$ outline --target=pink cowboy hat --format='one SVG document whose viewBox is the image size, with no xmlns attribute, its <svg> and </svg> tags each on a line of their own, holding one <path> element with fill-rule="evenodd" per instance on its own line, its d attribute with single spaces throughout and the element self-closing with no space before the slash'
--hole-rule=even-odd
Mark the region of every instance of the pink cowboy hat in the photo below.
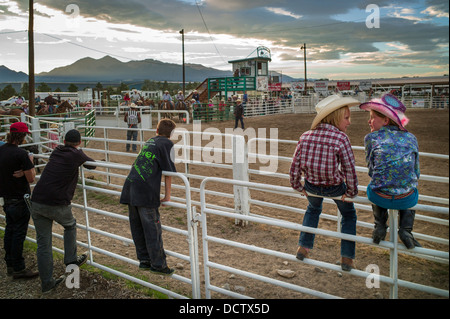
<svg viewBox="0 0 450 319">
<path fill-rule="evenodd" d="M 360 108 L 364 110 L 373 110 L 378 112 L 386 116 L 395 122 L 399 126 L 401 130 L 406 131 L 405 127 L 408 123 L 409 119 L 405 116 L 406 108 L 403 103 L 399 100 L 393 95 L 388 93 L 384 95 L 379 99 L 373 99 L 368 102 L 360 104 Z"/>
</svg>

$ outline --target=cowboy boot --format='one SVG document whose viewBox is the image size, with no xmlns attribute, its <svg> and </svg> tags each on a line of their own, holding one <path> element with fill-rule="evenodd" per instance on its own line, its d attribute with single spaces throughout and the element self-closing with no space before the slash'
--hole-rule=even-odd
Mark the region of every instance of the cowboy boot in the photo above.
<svg viewBox="0 0 450 319">
<path fill-rule="evenodd" d="M 381 240 L 384 240 L 386 236 L 387 228 L 388 213 L 387 209 L 380 207 L 376 205 L 372 205 L 374 218 L 374 225 L 375 227 L 373 231 L 372 237 L 373 241 L 375 244 L 379 244 Z"/>
<path fill-rule="evenodd" d="M 422 247 L 413 236 L 411 232 L 412 232 L 414 222 L 415 214 L 415 210 L 400 210 L 399 212 L 400 218 L 398 235 L 401 240 L 407 248 L 407 249 L 411 249 L 415 247 Z"/>
</svg>

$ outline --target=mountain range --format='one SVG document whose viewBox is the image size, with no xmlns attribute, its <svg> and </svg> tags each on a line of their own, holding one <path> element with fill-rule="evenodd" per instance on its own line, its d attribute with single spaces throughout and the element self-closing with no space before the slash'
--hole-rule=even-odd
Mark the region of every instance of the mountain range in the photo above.
<svg viewBox="0 0 450 319">
<path fill-rule="evenodd" d="M 94 59 L 89 57 L 81 59 L 68 66 L 58 67 L 48 72 L 44 72 L 36 74 L 35 83 L 46 82 L 108 82 L 131 82 L 147 80 L 157 81 L 182 82 L 182 64 L 165 63 L 157 60 L 149 59 L 138 61 L 122 62 L 110 56 L 106 56 L 99 59 Z M 209 68 L 199 64 L 185 64 L 185 78 L 186 82 L 202 82 L 207 78 L 232 76 L 232 72 Z M 22 72 L 18 72 L 11 70 L 4 66 L 0 66 L 0 82 L 28 82 L 28 75 Z M 283 74 L 283 81 L 291 81 L 293 79 Z"/>
</svg>

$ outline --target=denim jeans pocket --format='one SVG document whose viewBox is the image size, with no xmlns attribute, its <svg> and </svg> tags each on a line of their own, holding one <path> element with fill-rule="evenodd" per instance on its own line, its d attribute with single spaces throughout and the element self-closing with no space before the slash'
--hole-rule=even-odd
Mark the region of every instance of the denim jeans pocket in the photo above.
<svg viewBox="0 0 450 319">
<path fill-rule="evenodd" d="M 328 197 L 336 197 L 341 196 L 345 193 L 347 188 L 345 183 L 339 184 L 341 185 L 331 186 L 322 186 L 314 185 L 306 181 L 305 182 L 305 190 L 316 195 L 318 195 Z"/>
</svg>

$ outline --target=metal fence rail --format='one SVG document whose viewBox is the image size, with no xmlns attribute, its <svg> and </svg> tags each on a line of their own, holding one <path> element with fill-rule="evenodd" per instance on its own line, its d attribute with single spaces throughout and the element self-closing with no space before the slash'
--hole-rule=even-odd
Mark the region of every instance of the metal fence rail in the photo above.
<svg viewBox="0 0 450 319">
<path fill-rule="evenodd" d="M 208 216 L 213 215 L 233 218 L 242 222 L 249 222 L 284 228 L 297 231 L 304 231 L 340 239 L 347 239 L 366 245 L 373 245 L 370 238 L 343 234 L 338 230 L 312 229 L 293 222 L 286 221 L 278 218 L 258 215 L 251 211 L 250 204 L 255 204 L 283 211 L 302 214 L 306 211 L 288 203 L 279 204 L 260 199 L 251 198 L 250 192 L 255 191 L 278 194 L 295 198 L 302 198 L 301 194 L 288 187 L 262 183 L 248 182 L 249 175 L 266 175 L 280 178 L 284 182 L 289 177 L 285 173 L 262 174 L 260 170 L 250 169 L 248 164 L 252 158 L 269 159 L 274 155 L 257 153 L 251 144 L 258 142 L 257 138 L 249 138 L 248 144 L 244 142 L 244 137 L 239 135 L 215 133 L 211 132 L 207 135 L 231 139 L 229 144 L 214 150 L 228 157 L 231 161 L 223 163 L 206 162 L 196 156 L 195 152 L 202 152 L 206 148 L 191 142 L 201 132 L 179 131 L 178 136 L 180 142 L 175 145 L 177 151 L 181 150 L 182 154 L 177 159 L 177 163 L 184 165 L 184 173 L 163 173 L 181 180 L 181 184 L 172 183 L 174 189 L 183 191 L 183 196 L 172 196 L 172 201 L 166 205 L 186 210 L 187 229 L 180 229 L 163 225 L 164 231 L 175 233 L 185 237 L 189 246 L 188 252 L 167 251 L 168 255 L 190 262 L 190 278 L 173 274 L 173 280 L 178 280 L 192 286 L 192 298 L 202 298 L 203 289 L 206 298 L 210 298 L 212 291 L 238 298 L 249 298 L 242 294 L 229 291 L 211 284 L 209 273 L 211 267 L 321 298 L 341 298 L 330 294 L 299 286 L 252 273 L 245 269 L 239 269 L 220 264 L 209 260 L 208 243 L 212 242 L 233 247 L 237 247 L 269 256 L 279 257 L 292 262 L 299 262 L 294 255 L 212 236 L 208 231 Z M 128 217 L 89 205 L 90 193 L 97 192 L 115 196 L 120 195 L 121 185 L 113 184 L 112 179 L 125 179 L 131 166 L 110 162 L 110 155 L 134 157 L 138 154 L 110 150 L 110 143 L 134 143 L 140 145 L 144 144 L 143 133 L 151 130 L 139 130 L 139 140 L 135 142 L 109 138 L 109 130 L 121 130 L 121 128 L 95 127 L 96 132 L 103 132 L 104 138 L 90 137 L 83 137 L 84 141 L 102 142 L 103 149 L 84 148 L 85 152 L 100 153 L 105 156 L 105 162 L 100 161 L 94 162 L 98 169 L 88 172 L 102 177 L 98 180 L 87 179 L 85 169 L 81 169 L 81 182 L 79 186 L 83 194 L 82 203 L 73 203 L 74 207 L 84 212 L 86 223 L 78 226 L 87 233 L 88 243 L 78 243 L 90 251 L 90 264 L 124 278 L 162 292 L 174 298 L 187 298 L 179 294 L 172 292 L 106 266 L 94 259 L 94 252 L 138 266 L 138 261 L 93 245 L 90 236 L 94 235 L 119 240 L 130 244 L 134 243 L 131 239 L 89 225 L 90 218 L 95 214 L 118 220 L 127 221 Z M 403 280 L 398 277 L 397 259 L 399 253 L 442 262 L 448 264 L 449 256 L 448 251 L 419 248 L 407 250 L 398 241 L 394 230 L 389 241 L 384 241 L 376 246 L 389 251 L 391 264 L 389 276 L 379 276 L 379 280 L 390 285 L 390 298 L 398 298 L 398 288 L 409 288 L 448 298 L 448 291 Z M 421 195 L 420 200 L 438 204 L 437 206 L 419 204 L 415 208 L 423 212 L 432 212 L 445 218 L 416 215 L 416 219 L 448 226 L 449 203 L 448 199 Z M 33 136 L 37 138 L 34 143 L 44 146 L 50 142 L 45 137 L 48 131 L 37 122 L 31 120 Z M 335 271 L 340 271 L 340 266 L 307 258 L 302 263 L 318 266 Z M 414 233 L 415 237 L 448 246 L 450 240 L 423 234 Z M 233 193 L 209 189 L 205 186 L 213 182 L 233 186 Z M 208 169 L 227 169 L 230 173 L 230 178 L 208 177 Z M 206 198 L 209 196 L 222 196 L 234 204 L 234 208 L 222 206 Z M 354 201 L 357 209 L 372 210 L 366 197 L 357 197 Z M 422 175 L 421 179 L 448 185 L 449 177 Z M 348 274 L 364 278 L 371 275 L 369 272 L 354 269 Z M 396 211 L 390 211 L 390 229 L 397 229 Z M 449 159 L 448 155 L 420 153 L 420 156 L 427 156 L 445 160 Z M 205 284 L 202 289 L 200 274 L 200 262 L 202 258 Z M 339 216 L 324 214 L 320 217 L 335 221 L 339 220 Z M 68 122 L 60 125 L 61 133 L 73 127 Z M 357 227 L 372 228 L 372 223 L 357 222 Z M 290 157 L 276 156 L 278 161 L 287 163 L 291 161 Z M 203 167 L 201 173 L 195 175 L 191 171 L 191 167 Z M 197 239 L 197 227 L 202 225 L 202 240 Z M 298 141 L 277 140 L 277 143 L 287 143 L 294 144 Z M 195 205 L 202 207 L 199 215 L 195 213 Z M 192 194 L 198 194 L 201 200 L 192 200 Z M 36 156 L 48 160 L 48 153 Z M 199 244 L 203 243 L 203 253 L 199 254 Z M 358 167 L 358 172 L 365 173 L 365 167 Z M 199 187 L 190 186 L 194 181 L 199 182 Z M 361 185 L 359 190 L 365 190 L 365 186 Z M 55 251 L 63 252 L 58 248 L 54 247 Z M 363 148 L 355 146 L 355 151 Z M 331 198 L 323 202 L 332 202 Z M 265 143 L 271 139 L 263 139 Z M 58 234 L 54 234 L 58 238 L 62 237 Z"/>
</svg>

